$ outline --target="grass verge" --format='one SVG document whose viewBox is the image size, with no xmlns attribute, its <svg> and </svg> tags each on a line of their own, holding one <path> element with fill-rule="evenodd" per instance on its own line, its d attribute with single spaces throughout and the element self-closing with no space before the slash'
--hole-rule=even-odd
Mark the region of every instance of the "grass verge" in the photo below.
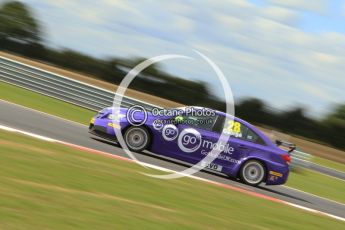
<svg viewBox="0 0 345 230">
<path fill-rule="evenodd" d="M 227 229 L 231 228 L 236 229 L 339 229 L 343 228 L 343 223 L 332 219 L 250 196 L 187 178 L 176 180 L 159 180 L 139 174 L 146 170 L 135 164 L 107 158 L 75 150 L 58 144 L 50 143 L 16 134 L 0 131 L 0 160 L 2 164 L 0 177 L 1 181 L 0 192 L 0 227 L 4 229 Z"/>
<path fill-rule="evenodd" d="M 71 104 L 52 98 L 12 85 L 6 83 L 0 82 L 0 98 L 4 100 L 9 101 L 21 105 L 57 116 L 83 124 L 88 125 L 90 118 L 96 113 L 94 112 Z"/>
<path fill-rule="evenodd" d="M 345 204 L 345 181 L 335 178 L 316 172 L 307 169 L 297 173 L 292 172 L 289 177 L 288 181 L 286 185 L 290 187 L 298 189 L 307 192 L 336 201 L 340 202 Z"/>
<path fill-rule="evenodd" d="M 345 173 L 345 164 L 340 163 L 326 159 L 318 157 L 313 157 L 313 162 L 320 165 L 331 168 L 335 169 L 339 171 L 341 171 Z"/>
</svg>

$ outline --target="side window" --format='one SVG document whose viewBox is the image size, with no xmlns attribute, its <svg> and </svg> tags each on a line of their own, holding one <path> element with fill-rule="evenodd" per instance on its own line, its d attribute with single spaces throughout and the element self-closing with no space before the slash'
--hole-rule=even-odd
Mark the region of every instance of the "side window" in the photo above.
<svg viewBox="0 0 345 230">
<path fill-rule="evenodd" d="M 218 133 L 226 133 L 233 137 L 252 142 L 259 144 L 264 144 L 264 141 L 253 131 L 245 125 L 240 122 L 233 120 L 226 121 L 225 117 L 223 116 L 219 116 L 214 126 L 213 131 L 214 131 Z"/>
<path fill-rule="evenodd" d="M 249 141 L 259 144 L 263 145 L 264 143 L 264 141 L 254 132 L 250 129 L 248 127 L 248 131 L 244 139 L 248 141 Z"/>
<path fill-rule="evenodd" d="M 181 118 L 179 119 L 182 124 L 186 125 L 200 129 L 202 129 L 210 131 L 212 130 L 217 118 L 217 116 L 210 117 L 194 116 L 181 116 Z"/>
</svg>

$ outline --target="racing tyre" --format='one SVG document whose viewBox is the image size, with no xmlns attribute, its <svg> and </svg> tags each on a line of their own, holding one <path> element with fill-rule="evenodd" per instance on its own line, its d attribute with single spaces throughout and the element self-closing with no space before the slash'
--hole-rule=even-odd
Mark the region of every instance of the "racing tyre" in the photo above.
<svg viewBox="0 0 345 230">
<path fill-rule="evenodd" d="M 124 139 L 130 151 L 140 152 L 146 149 L 148 146 L 150 142 L 150 135 L 146 128 L 137 126 L 131 126 L 125 131 L 124 135 Z"/>
<path fill-rule="evenodd" d="M 240 176 L 239 176 L 242 182 L 249 185 L 256 186 L 258 185 L 265 179 L 266 175 L 266 170 L 264 166 L 260 161 L 254 160 L 249 160 L 244 163 L 240 170 Z"/>
</svg>

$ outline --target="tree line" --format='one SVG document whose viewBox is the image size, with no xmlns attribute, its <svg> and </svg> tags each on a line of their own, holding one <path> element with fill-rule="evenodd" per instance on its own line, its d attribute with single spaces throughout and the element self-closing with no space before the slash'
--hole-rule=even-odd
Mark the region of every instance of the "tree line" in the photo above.
<svg viewBox="0 0 345 230">
<path fill-rule="evenodd" d="M 35 59 L 55 65 L 91 75 L 99 79 L 115 84 L 119 84 L 127 73 L 127 70 L 132 68 L 145 58 L 134 58 L 130 59 L 118 58 L 99 59 L 70 49 L 54 49 L 45 45 L 43 33 L 39 22 L 34 16 L 30 8 L 22 2 L 16 1 L 9 1 L 0 6 L 0 50 L 16 53 L 26 57 Z M 322 119 L 314 119 L 307 116 L 305 110 L 299 107 L 280 112 L 270 109 L 268 105 L 264 102 L 255 98 L 247 98 L 235 105 L 236 111 L 236 116 L 257 124 L 271 127 L 286 133 L 297 135 L 316 140 L 334 146 L 338 148 L 345 149 L 345 103 L 334 108 L 335 110 Z M 152 65 L 143 72 L 129 87 L 133 89 L 144 92 L 184 104 L 202 106 L 208 107 L 220 110 L 225 110 L 224 102 L 218 98 L 214 96 L 207 83 L 202 81 L 195 81 L 179 78 L 163 71 L 159 65 Z"/>
</svg>

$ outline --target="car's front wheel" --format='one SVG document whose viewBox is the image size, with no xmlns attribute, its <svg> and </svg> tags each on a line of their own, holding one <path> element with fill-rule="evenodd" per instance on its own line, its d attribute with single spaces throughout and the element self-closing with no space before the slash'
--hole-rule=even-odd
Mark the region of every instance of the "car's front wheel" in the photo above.
<svg viewBox="0 0 345 230">
<path fill-rule="evenodd" d="M 148 146 L 150 142 L 150 135 L 146 128 L 138 126 L 131 126 L 125 131 L 124 135 L 124 139 L 126 143 L 128 148 L 132 151 L 140 152 L 146 149 Z"/>
<path fill-rule="evenodd" d="M 256 186 L 258 185 L 265 179 L 266 175 L 266 170 L 262 162 L 261 162 L 257 160 L 247 160 L 241 168 L 240 173 L 240 177 L 241 181 L 249 185 Z"/>
</svg>

